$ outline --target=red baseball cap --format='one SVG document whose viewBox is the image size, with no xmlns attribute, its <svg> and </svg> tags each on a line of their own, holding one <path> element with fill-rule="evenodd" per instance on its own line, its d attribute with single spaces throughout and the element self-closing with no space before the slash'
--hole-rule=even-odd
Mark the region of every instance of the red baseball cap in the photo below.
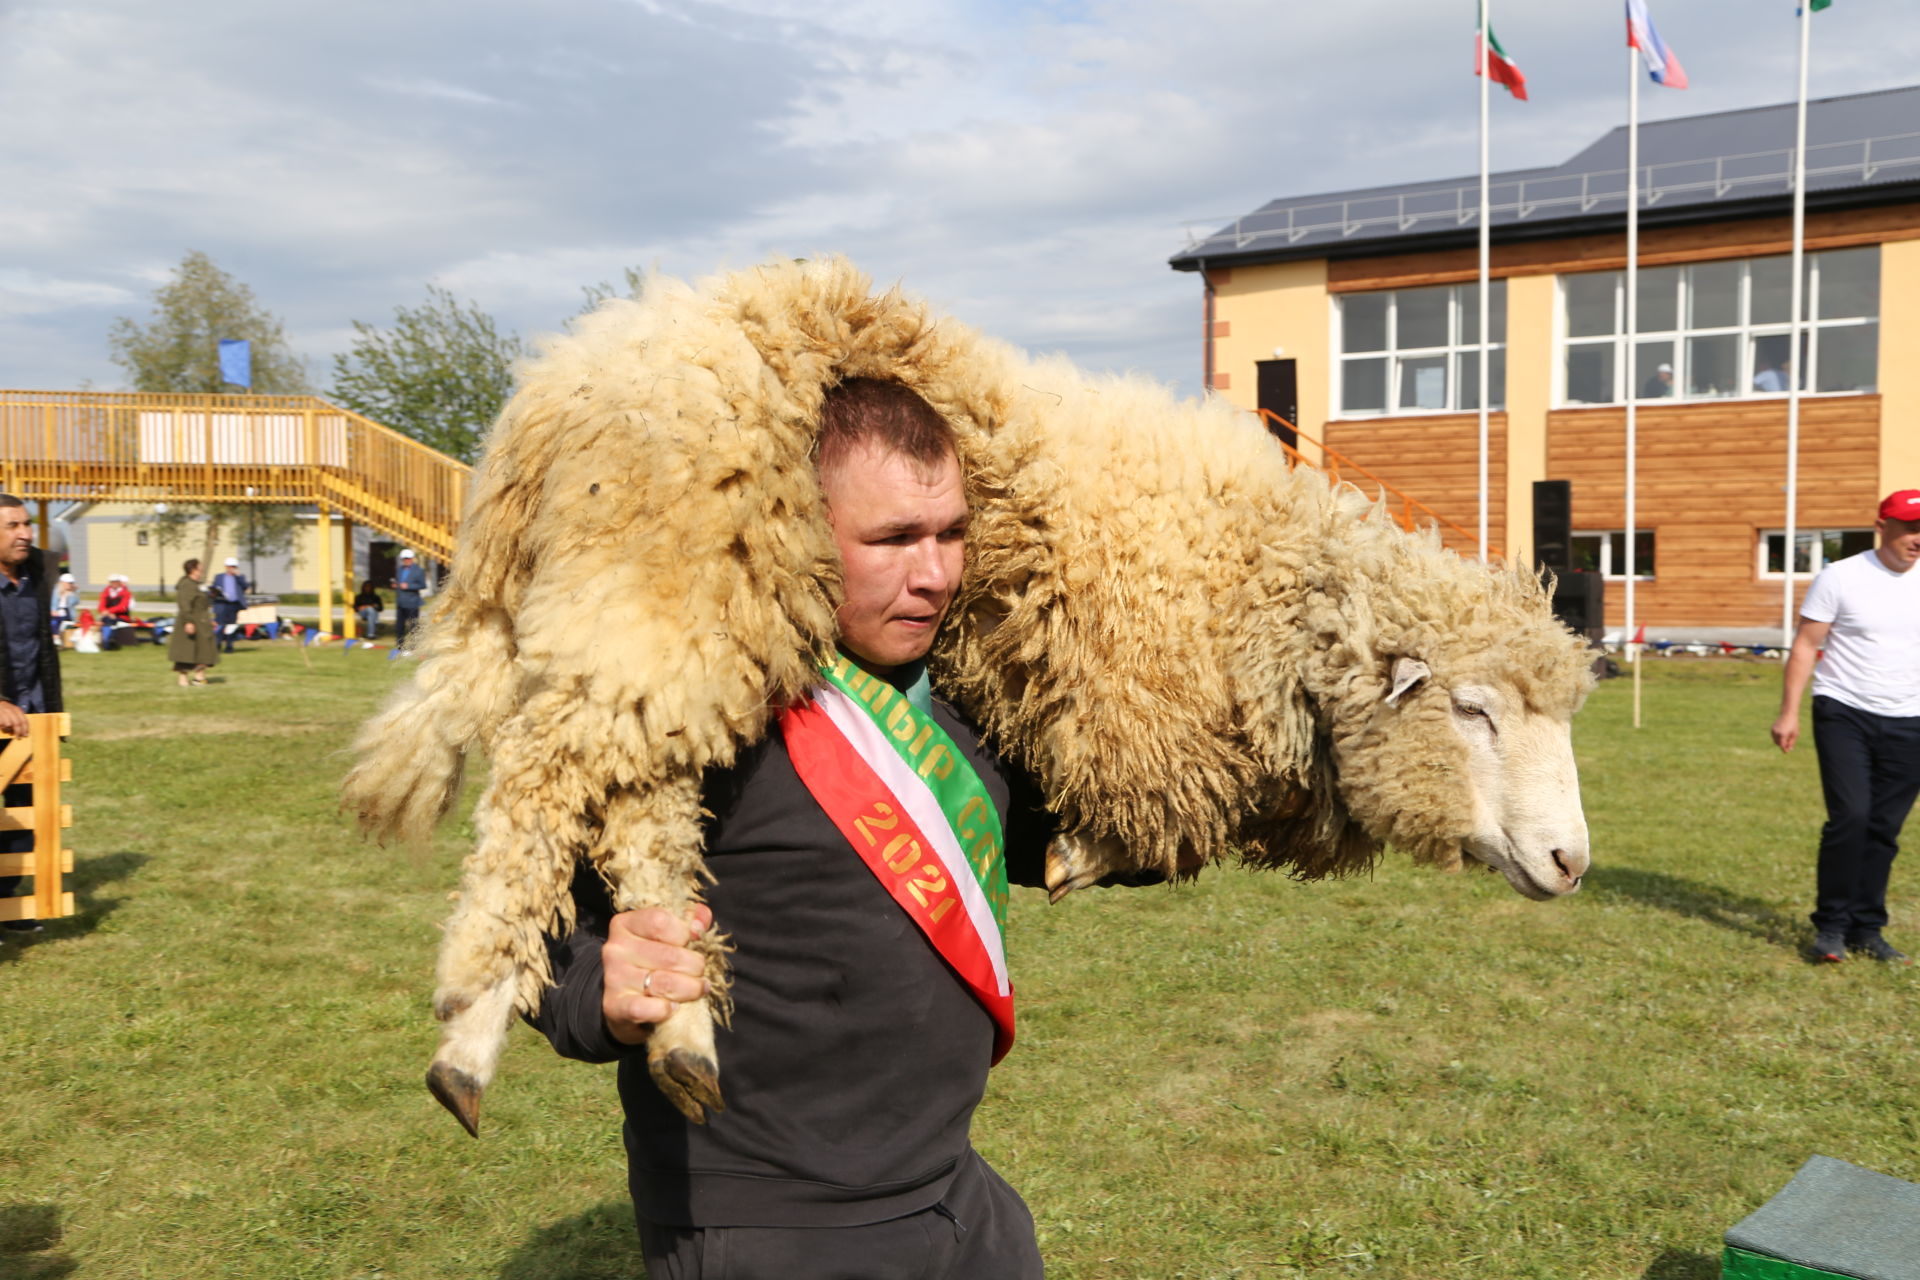
<svg viewBox="0 0 1920 1280">
<path fill-rule="evenodd" d="M 1886 497 L 1879 506 L 1878 513 L 1881 518 L 1888 518 L 1911 522 L 1920 521 L 1920 490 L 1909 489 L 1895 492 Z"/>
</svg>

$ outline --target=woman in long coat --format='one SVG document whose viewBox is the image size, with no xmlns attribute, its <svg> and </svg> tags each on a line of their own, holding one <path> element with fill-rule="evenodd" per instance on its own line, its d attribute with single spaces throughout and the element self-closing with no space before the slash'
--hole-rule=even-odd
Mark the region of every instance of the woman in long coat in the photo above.
<svg viewBox="0 0 1920 1280">
<path fill-rule="evenodd" d="M 217 636 L 210 598 L 201 585 L 204 572 L 199 560 L 195 558 L 185 561 L 183 576 L 176 585 L 177 618 L 169 643 L 169 655 L 181 687 L 207 684 L 206 670 L 218 662 Z"/>
</svg>

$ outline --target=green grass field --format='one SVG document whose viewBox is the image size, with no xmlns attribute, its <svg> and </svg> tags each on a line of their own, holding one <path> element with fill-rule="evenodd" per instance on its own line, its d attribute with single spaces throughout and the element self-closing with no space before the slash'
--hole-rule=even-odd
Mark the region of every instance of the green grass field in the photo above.
<svg viewBox="0 0 1920 1280">
<path fill-rule="evenodd" d="M 1488 874 L 1440 875 L 1389 856 L 1374 877 L 1313 885 L 1213 870 L 1194 887 L 1078 894 L 1057 908 L 1020 890 L 1010 933 L 1023 1026 L 974 1126 L 978 1145 L 1033 1205 L 1052 1277 L 1643 1277 L 1700 1280 L 1716 1275 L 1720 1233 L 1776 1191 L 1812 1151 L 1920 1180 L 1914 973 L 1860 963 L 1818 968 L 1800 958 L 1820 809 L 1810 748 L 1783 760 L 1766 741 L 1780 674 L 1772 664 L 1675 660 L 1648 666 L 1645 729 L 1631 730 L 1627 681 L 1599 688 L 1575 728 L 1597 867 L 1575 899 L 1533 905 Z M 334 810 L 351 730 L 409 668 L 374 655 L 259 645 L 223 662 L 210 689 L 174 689 L 161 649 L 69 658 L 79 916 L 0 947 L 0 1277 L 371 1277 L 581 1280 L 637 1276 L 610 1070 L 557 1060 L 530 1031 L 517 1030 L 477 1143 L 466 1138 L 419 1085 L 437 1036 L 427 1011 L 436 936 L 466 834 L 456 819 L 422 852 L 364 846 Z M 1893 939 L 1920 944 L 1920 882 L 1910 864 L 1895 870 Z"/>
</svg>

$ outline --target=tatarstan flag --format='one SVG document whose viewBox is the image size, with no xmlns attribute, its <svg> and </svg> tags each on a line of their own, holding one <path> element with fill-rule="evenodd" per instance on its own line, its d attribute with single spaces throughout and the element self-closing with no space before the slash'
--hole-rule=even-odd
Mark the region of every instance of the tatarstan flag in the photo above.
<svg viewBox="0 0 1920 1280">
<path fill-rule="evenodd" d="M 1517 100 L 1527 100 L 1526 80 L 1519 68 L 1506 54 L 1492 29 L 1483 23 L 1483 39 L 1478 40 L 1476 74 L 1490 74 L 1493 82 L 1505 86 Z"/>
</svg>

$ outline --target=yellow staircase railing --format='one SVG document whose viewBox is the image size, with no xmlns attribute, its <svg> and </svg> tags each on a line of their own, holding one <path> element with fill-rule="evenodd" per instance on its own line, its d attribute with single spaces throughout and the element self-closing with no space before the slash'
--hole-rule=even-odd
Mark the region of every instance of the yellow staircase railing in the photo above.
<svg viewBox="0 0 1920 1280">
<path fill-rule="evenodd" d="M 309 503 L 388 533 L 438 559 L 450 559 L 472 472 L 468 466 L 362 416 L 315 397 L 0 390 L 0 490 L 30 499 L 53 501 Z"/>
</svg>

